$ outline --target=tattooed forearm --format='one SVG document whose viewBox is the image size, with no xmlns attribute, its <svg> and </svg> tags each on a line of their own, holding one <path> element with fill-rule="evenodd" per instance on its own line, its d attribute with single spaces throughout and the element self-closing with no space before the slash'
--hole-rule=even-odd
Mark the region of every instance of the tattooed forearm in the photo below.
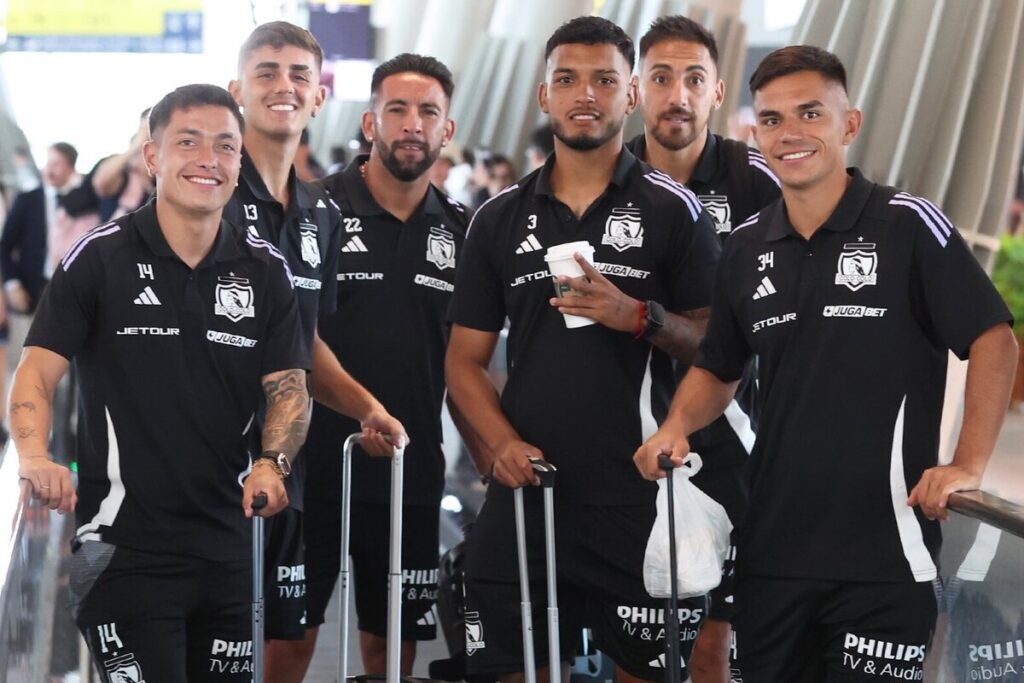
<svg viewBox="0 0 1024 683">
<path fill-rule="evenodd" d="M 31 427 L 19 427 L 16 431 L 19 438 L 22 439 L 26 439 L 35 436 L 37 433 L 36 429 Z"/>
<path fill-rule="evenodd" d="M 684 312 L 680 314 L 666 313 L 664 325 L 662 329 L 650 337 L 650 341 L 660 349 L 671 356 L 686 363 L 692 363 L 696 355 L 697 349 L 705 333 L 710 313 L 710 308 L 702 308 Z"/>
<path fill-rule="evenodd" d="M 272 374 L 263 379 L 263 387 L 267 405 L 262 448 L 283 453 L 290 459 L 294 458 L 305 439 L 309 423 L 309 398 L 306 382 L 306 373 L 302 370 L 291 370 Z"/>
</svg>

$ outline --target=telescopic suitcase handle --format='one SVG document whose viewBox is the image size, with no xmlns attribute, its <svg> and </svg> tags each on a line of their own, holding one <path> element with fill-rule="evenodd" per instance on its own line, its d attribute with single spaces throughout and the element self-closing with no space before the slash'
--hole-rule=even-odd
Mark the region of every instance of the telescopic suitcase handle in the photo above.
<svg viewBox="0 0 1024 683">
<path fill-rule="evenodd" d="M 670 596 L 667 600 L 664 612 L 664 618 L 666 629 L 666 683 L 679 683 L 681 678 L 679 643 L 677 567 L 676 536 L 674 506 L 673 472 L 676 466 L 669 456 L 663 453 L 658 456 L 658 467 L 667 473 L 666 482 L 666 489 L 669 535 L 670 569 Z"/>
<path fill-rule="evenodd" d="M 387 654 L 386 683 L 397 683 L 400 677 L 401 635 L 401 553 L 403 481 L 403 459 L 405 447 L 404 443 L 394 447 L 391 472 L 391 516 L 390 527 Z M 343 448 L 340 570 L 341 578 L 339 610 L 340 633 L 338 671 L 338 683 L 346 683 L 348 670 L 348 651 L 350 563 L 349 559 L 351 494 L 351 459 L 353 447 L 361 441 L 361 433 L 354 433 L 346 438 Z"/>
<path fill-rule="evenodd" d="M 553 492 L 557 468 L 548 461 L 537 458 L 529 458 L 531 466 L 540 480 L 543 491 L 545 539 L 546 581 L 548 604 L 547 613 L 549 664 L 549 683 L 561 683 L 561 664 L 559 630 L 559 615 L 557 598 Z M 532 635 L 532 606 L 530 598 L 525 533 L 525 516 L 522 486 L 514 489 L 514 505 L 521 600 L 521 612 L 525 683 L 536 683 L 536 666 Z"/>
<path fill-rule="evenodd" d="M 258 513 L 268 505 L 268 499 L 266 493 L 257 493 L 251 502 L 253 529 L 253 535 L 252 558 L 253 562 L 252 575 L 252 631 L 253 683 L 263 683 L 264 677 L 264 598 L 263 593 L 264 571 L 264 518 Z"/>
</svg>

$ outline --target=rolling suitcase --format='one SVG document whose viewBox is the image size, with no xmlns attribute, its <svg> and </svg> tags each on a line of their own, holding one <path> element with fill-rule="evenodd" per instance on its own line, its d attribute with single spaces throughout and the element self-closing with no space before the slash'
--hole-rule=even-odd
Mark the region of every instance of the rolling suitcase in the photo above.
<svg viewBox="0 0 1024 683">
<path fill-rule="evenodd" d="M 264 677 L 264 536 L 264 518 L 255 513 L 267 505 L 267 496 L 263 493 L 255 495 L 252 504 L 253 515 L 252 520 L 253 531 L 252 552 L 253 567 L 252 574 L 252 679 L 253 683 L 263 683 Z"/>
<path fill-rule="evenodd" d="M 345 440 L 343 449 L 342 484 L 340 591 L 339 622 L 341 626 L 339 648 L 338 679 L 339 683 L 349 680 L 359 683 L 377 682 L 394 683 L 401 681 L 421 683 L 434 683 L 428 679 L 401 676 L 401 609 L 402 583 L 401 555 L 404 447 L 395 447 L 391 467 L 391 514 L 389 547 L 387 657 L 387 675 L 361 675 L 348 678 L 348 634 L 349 588 L 350 574 L 348 553 L 350 537 L 351 490 L 351 459 L 353 446 L 360 440 L 360 434 L 352 434 Z"/>
<path fill-rule="evenodd" d="M 546 580 L 548 603 L 547 616 L 549 655 L 549 683 L 561 683 L 561 666 L 556 579 L 553 492 L 556 467 L 544 460 L 531 458 L 531 463 L 540 480 L 543 491 L 546 567 Z M 514 489 L 514 506 L 520 590 L 525 683 L 536 683 L 536 666 L 533 643 L 532 608 L 529 587 L 523 495 L 522 487 Z"/>
</svg>

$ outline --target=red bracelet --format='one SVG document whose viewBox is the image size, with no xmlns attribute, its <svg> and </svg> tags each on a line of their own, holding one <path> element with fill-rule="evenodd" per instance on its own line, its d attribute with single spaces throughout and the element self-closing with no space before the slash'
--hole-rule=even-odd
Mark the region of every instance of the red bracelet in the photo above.
<svg viewBox="0 0 1024 683">
<path fill-rule="evenodd" d="M 634 339 L 641 340 L 646 329 L 647 305 L 645 301 L 639 302 L 637 322 L 633 332 Z"/>
</svg>

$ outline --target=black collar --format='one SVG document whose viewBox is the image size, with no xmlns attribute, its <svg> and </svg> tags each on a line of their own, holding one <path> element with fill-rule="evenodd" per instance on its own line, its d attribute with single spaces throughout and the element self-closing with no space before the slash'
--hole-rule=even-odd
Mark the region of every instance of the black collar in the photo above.
<svg viewBox="0 0 1024 683">
<path fill-rule="evenodd" d="M 637 164 L 637 157 L 625 147 L 623 146 L 609 183 L 620 189 L 625 186 L 630 171 Z M 535 193 L 553 198 L 555 194 L 551 184 L 551 175 L 556 159 L 556 154 L 552 153 L 541 168 L 537 180 Z"/>
<path fill-rule="evenodd" d="M 718 148 L 719 144 L 717 136 L 711 133 L 708 128 L 705 144 L 690 181 L 706 184 L 710 183 L 714 178 L 718 170 L 719 164 Z"/>
<path fill-rule="evenodd" d="M 347 199 L 353 211 L 359 216 L 382 215 L 392 215 L 386 209 L 379 205 L 371 193 L 362 174 L 362 167 L 369 159 L 369 154 L 362 154 L 353 159 L 344 170 L 341 178 Z M 421 213 L 433 215 L 444 215 L 439 190 L 430 183 L 427 190 L 426 196 L 413 216 Z"/>
<path fill-rule="evenodd" d="M 158 222 L 156 212 L 156 205 L 157 199 L 153 199 L 130 215 L 133 222 L 147 246 L 156 256 L 181 260 L 179 256 L 169 246 Z M 222 262 L 237 259 L 243 255 L 234 237 L 235 233 L 240 230 L 222 219 L 218 231 L 213 247 L 203 259 L 196 269 L 208 266 L 215 262 Z"/>
<path fill-rule="evenodd" d="M 259 172 L 247 152 L 243 148 L 240 176 L 241 180 L 245 182 L 254 196 L 259 200 L 265 202 L 277 202 L 267 188 Z M 288 185 L 288 191 L 292 204 L 297 206 L 301 210 L 315 209 L 313 200 L 305 190 L 303 184 L 298 181 L 293 164 L 289 172 Z M 286 210 L 292 207 L 285 207 Z"/>
<path fill-rule="evenodd" d="M 837 206 L 821 228 L 833 232 L 847 232 L 857 223 L 875 184 L 866 179 L 856 167 L 847 168 L 847 174 L 852 178 Z M 776 204 L 776 210 L 770 219 L 765 238 L 773 242 L 789 236 L 800 237 L 788 219 L 784 199 Z"/>
</svg>

